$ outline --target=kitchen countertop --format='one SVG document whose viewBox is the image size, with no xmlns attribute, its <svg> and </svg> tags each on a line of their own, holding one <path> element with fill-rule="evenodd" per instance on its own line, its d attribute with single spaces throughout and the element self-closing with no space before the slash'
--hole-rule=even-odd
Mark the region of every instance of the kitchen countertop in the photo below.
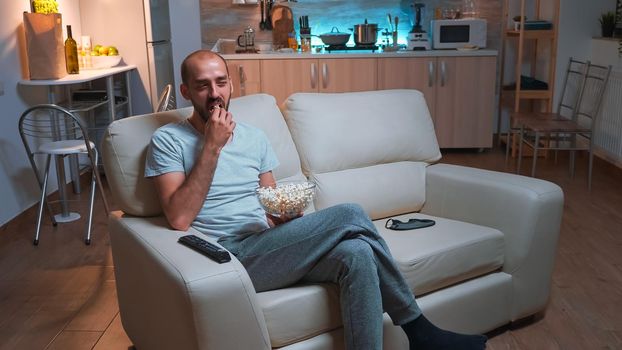
<svg viewBox="0 0 622 350">
<path fill-rule="evenodd" d="M 320 53 L 256 53 L 232 54 L 222 55 L 226 60 L 232 60 L 267 59 L 288 59 L 321 58 L 380 58 L 411 57 L 444 57 L 453 56 L 458 57 L 481 56 L 497 56 L 499 51 L 488 49 L 482 49 L 478 50 L 463 51 L 455 50 L 443 50 L 411 51 L 382 52 L 354 51 L 338 51 L 330 53 L 326 52 Z"/>
<path fill-rule="evenodd" d="M 97 79 L 111 76 L 120 73 L 129 71 L 137 68 L 137 65 L 123 65 L 109 68 L 99 69 L 80 69 L 80 74 L 68 74 L 62 78 L 56 79 L 35 80 L 27 79 L 21 79 L 18 84 L 27 85 L 49 86 L 52 85 L 65 85 L 89 82 Z"/>
</svg>

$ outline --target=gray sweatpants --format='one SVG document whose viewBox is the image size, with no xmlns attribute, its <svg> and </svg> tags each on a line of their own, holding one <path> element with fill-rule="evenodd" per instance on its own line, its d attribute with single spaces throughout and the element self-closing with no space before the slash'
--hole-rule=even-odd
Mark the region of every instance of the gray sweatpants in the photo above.
<svg viewBox="0 0 622 350">
<path fill-rule="evenodd" d="M 282 288 L 300 282 L 336 282 L 340 288 L 340 303 L 347 349 L 382 349 L 382 315 L 385 310 L 397 326 L 418 318 L 421 313 L 413 295 L 394 262 L 388 247 L 362 208 L 355 204 L 342 204 L 309 214 L 265 231 L 221 238 L 219 242 L 237 257 L 246 268 L 257 292 Z"/>
</svg>

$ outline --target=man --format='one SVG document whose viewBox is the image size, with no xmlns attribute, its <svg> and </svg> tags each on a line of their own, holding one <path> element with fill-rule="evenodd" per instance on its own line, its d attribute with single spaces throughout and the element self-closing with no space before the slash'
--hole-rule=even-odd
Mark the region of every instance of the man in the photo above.
<svg viewBox="0 0 622 350">
<path fill-rule="evenodd" d="M 189 55 L 182 64 L 181 95 L 193 103 L 194 113 L 186 120 L 160 128 L 153 136 L 146 162 L 145 176 L 153 179 L 165 214 L 170 225 L 176 230 L 186 230 L 191 226 L 208 235 L 218 238 L 218 242 L 235 255 L 245 267 L 257 292 L 285 287 L 300 282 L 334 282 L 340 286 L 340 301 L 347 349 L 382 349 L 382 313 L 387 312 L 395 323 L 404 329 L 409 339 L 411 349 L 484 349 L 486 340 L 485 336 L 457 334 L 439 329 L 423 316 L 410 290 L 396 266 L 387 246 L 364 211 L 356 204 L 343 204 L 300 217 L 279 219 L 265 214 L 254 195 L 257 186 L 273 186 L 275 182 L 272 171 L 279 163 L 264 133 L 244 123 L 236 124 L 228 109 L 232 87 L 226 63 L 222 57 L 209 51 L 201 50 Z"/>
</svg>

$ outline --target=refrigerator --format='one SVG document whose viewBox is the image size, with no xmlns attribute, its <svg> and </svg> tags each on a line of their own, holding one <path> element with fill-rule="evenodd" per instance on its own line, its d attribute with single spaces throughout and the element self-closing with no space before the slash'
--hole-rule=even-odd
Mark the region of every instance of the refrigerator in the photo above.
<svg viewBox="0 0 622 350">
<path fill-rule="evenodd" d="M 173 61 L 170 25 L 169 5 L 168 0 L 143 0 L 145 17 L 145 21 L 146 43 L 152 106 L 157 105 L 159 94 L 167 84 L 171 84 L 175 87 L 174 80 Z M 173 89 L 172 94 L 174 99 L 175 89 Z"/>
<path fill-rule="evenodd" d="M 170 27 L 169 0 L 108 0 L 104 1 L 80 0 L 81 35 L 90 35 L 92 44 L 113 45 L 118 48 L 124 63 L 137 66 L 137 73 L 132 76 L 131 81 L 132 105 L 134 114 L 143 114 L 152 112 L 157 104 L 159 95 L 166 85 L 171 84 L 175 89 L 173 59 Z"/>
</svg>

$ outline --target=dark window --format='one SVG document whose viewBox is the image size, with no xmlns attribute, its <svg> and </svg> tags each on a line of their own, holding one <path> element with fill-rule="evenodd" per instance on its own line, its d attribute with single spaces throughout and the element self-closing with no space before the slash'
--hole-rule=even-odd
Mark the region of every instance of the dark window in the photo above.
<svg viewBox="0 0 622 350">
<path fill-rule="evenodd" d="M 442 25 L 440 28 L 440 43 L 468 43 L 470 35 L 470 25 Z"/>
</svg>

